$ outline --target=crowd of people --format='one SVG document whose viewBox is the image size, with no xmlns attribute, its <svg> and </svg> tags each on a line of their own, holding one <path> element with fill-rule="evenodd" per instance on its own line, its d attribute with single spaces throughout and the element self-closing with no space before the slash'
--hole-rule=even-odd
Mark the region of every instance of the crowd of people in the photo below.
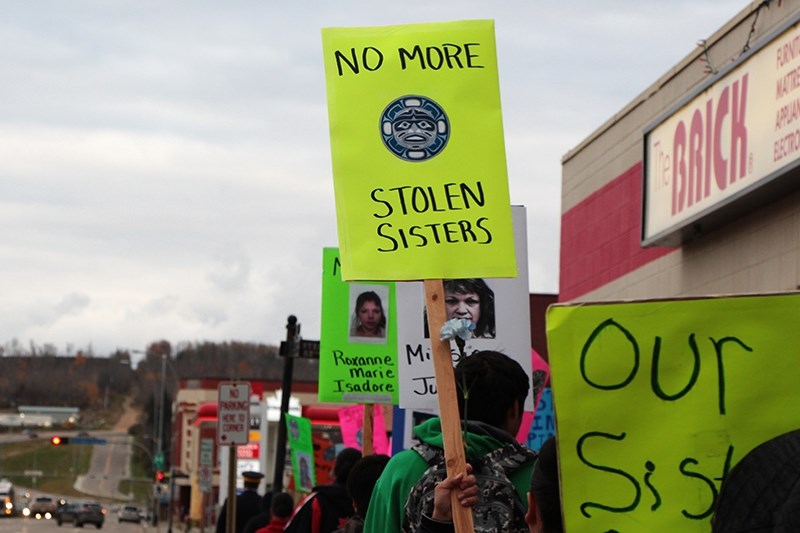
<svg viewBox="0 0 800 533">
<path fill-rule="evenodd" d="M 510 532 L 559 533 L 564 530 L 556 442 L 554 436 L 544 442 L 537 454 L 523 447 L 514 438 L 520 428 L 524 403 L 529 391 L 529 378 L 518 362 L 498 351 L 481 351 L 459 362 L 455 370 L 457 389 L 458 406 L 463 425 L 467 472 L 448 476 L 443 457 L 442 419 L 433 417 L 413 428 L 417 444 L 392 456 L 374 455 L 363 457 L 358 449 L 346 448 L 336 456 L 332 484 L 317 486 L 297 506 L 289 493 L 257 495 L 261 474 L 244 472 L 244 490 L 237 496 L 235 533 L 412 533 L 449 533 L 455 531 L 453 504 L 469 509 L 475 524 L 475 532 Z M 800 490 L 797 483 L 800 452 L 800 430 L 776 438 L 756 448 L 737 464 L 723 484 L 712 521 L 714 532 L 798 530 L 771 528 L 776 523 L 800 525 Z M 217 533 L 226 532 L 226 501 L 217 524 Z"/>
<path fill-rule="evenodd" d="M 262 498 L 256 492 L 263 476 L 254 472 L 244 472 L 244 490 L 237 496 L 235 533 L 296 533 L 427 532 L 454 531 L 451 494 L 476 517 L 476 531 L 532 531 L 542 533 L 562 531 L 557 464 L 554 439 L 547 441 L 538 455 L 518 444 L 514 438 L 520 427 L 525 400 L 529 393 L 530 379 L 518 363 L 501 352 L 483 351 L 461 361 L 455 369 L 456 382 L 468 384 L 467 391 L 457 388 L 459 411 L 465 426 L 465 447 L 469 473 L 449 477 L 443 465 L 443 440 L 441 419 L 434 417 L 413 428 L 418 445 L 389 457 L 384 455 L 362 456 L 358 449 L 345 448 L 336 456 L 332 483 L 314 487 L 308 496 L 296 504 L 289 493 L 268 491 Z M 497 472 L 483 477 L 484 470 L 496 467 L 501 476 L 508 476 L 507 488 L 484 480 L 498 477 Z M 226 503 L 221 510 L 217 533 L 226 531 Z"/>
<path fill-rule="evenodd" d="M 453 504 L 468 508 L 475 523 L 475 531 L 557 533 L 564 531 L 556 442 L 554 436 L 544 442 L 537 454 L 520 445 L 514 437 L 520 428 L 524 403 L 530 389 L 530 380 L 518 362 L 501 353 L 484 350 L 460 361 L 455 370 L 459 414 L 462 421 L 468 472 L 448 476 L 443 453 L 442 419 L 434 416 L 413 428 L 418 444 L 392 455 L 362 455 L 358 449 L 344 448 L 335 459 L 332 484 L 317 486 L 296 506 L 291 494 L 267 492 L 263 497 L 256 493 L 263 475 L 256 472 L 244 472 L 244 489 L 236 498 L 235 533 L 411 533 L 449 533 L 455 531 Z M 800 430 L 775 438 L 753 450 L 737 464 L 723 484 L 712 521 L 713 531 L 779 531 L 771 526 L 778 523 L 800 526 L 800 492 L 797 488 L 800 445 Z M 227 502 L 222 506 L 216 533 L 226 532 Z"/>
</svg>

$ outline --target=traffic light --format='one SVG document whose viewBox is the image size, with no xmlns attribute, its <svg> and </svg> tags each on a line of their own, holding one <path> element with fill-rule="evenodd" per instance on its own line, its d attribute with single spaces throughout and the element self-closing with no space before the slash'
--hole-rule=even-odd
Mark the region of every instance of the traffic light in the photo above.
<svg viewBox="0 0 800 533">
<path fill-rule="evenodd" d="M 160 471 L 156 471 L 156 475 L 155 476 L 156 482 L 160 483 L 164 481 L 165 475 L 163 471 L 159 470 Z"/>
<path fill-rule="evenodd" d="M 53 446 L 56 446 L 67 445 L 71 442 L 69 437 L 65 437 L 59 436 L 56 435 L 51 437 L 50 441 Z"/>
</svg>

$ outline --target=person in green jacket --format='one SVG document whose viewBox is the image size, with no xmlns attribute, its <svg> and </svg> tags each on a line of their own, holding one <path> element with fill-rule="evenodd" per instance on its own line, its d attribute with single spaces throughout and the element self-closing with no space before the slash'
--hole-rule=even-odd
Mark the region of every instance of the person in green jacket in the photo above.
<svg viewBox="0 0 800 533">
<path fill-rule="evenodd" d="M 464 359 L 456 366 L 455 375 L 460 416 L 466 420 L 465 448 L 467 462 L 474 465 L 485 455 L 501 447 L 515 443 L 515 437 L 520 427 L 526 398 L 530 389 L 529 378 L 519 363 L 502 353 L 488 350 L 476 353 Z M 374 489 L 364 528 L 364 533 L 400 533 L 404 527 L 404 508 L 411 490 L 430 465 L 417 451 L 410 449 L 395 454 L 385 468 Z M 443 449 L 443 439 L 440 418 L 434 417 L 413 428 L 415 437 L 422 442 L 439 449 Z M 515 486 L 523 511 L 527 511 L 527 492 L 536 454 L 531 453 L 531 458 L 508 476 Z M 469 392 L 466 405 L 461 384 L 465 384 Z"/>
<path fill-rule="evenodd" d="M 528 496 L 528 511 L 525 518 L 530 533 L 563 533 L 564 529 L 562 515 L 556 441 L 554 436 L 546 440 L 541 447 L 533 469 Z M 468 475 L 459 474 L 446 478 L 435 487 L 434 506 L 432 516 L 423 516 L 419 533 L 453 533 L 455 529 L 452 520 L 452 507 L 451 492 L 456 491 L 461 506 L 472 507 L 477 501 L 478 489 L 475 476 L 469 475 L 470 467 L 468 466 Z"/>
</svg>

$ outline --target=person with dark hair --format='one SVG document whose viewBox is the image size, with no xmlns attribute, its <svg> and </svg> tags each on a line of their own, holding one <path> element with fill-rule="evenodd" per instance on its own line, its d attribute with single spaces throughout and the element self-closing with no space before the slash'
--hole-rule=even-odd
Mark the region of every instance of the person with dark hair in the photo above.
<svg viewBox="0 0 800 533">
<path fill-rule="evenodd" d="M 527 495 L 528 509 L 525 519 L 530 533 L 563 533 L 556 445 L 555 437 L 551 437 L 543 443 L 533 469 L 530 481 L 530 489 Z M 434 511 L 432 517 L 423 516 L 422 526 L 418 533 L 450 533 L 454 531 L 452 523 L 451 492 L 456 489 L 461 506 L 472 507 L 477 501 L 477 489 L 474 476 L 464 477 L 460 474 L 447 478 L 437 485 L 434 498 Z"/>
<path fill-rule="evenodd" d="M 242 533 L 246 523 L 254 516 L 260 512 L 262 498 L 257 491 L 261 481 L 265 475 L 258 472 L 247 471 L 242 473 L 243 478 L 244 490 L 236 496 L 235 511 L 235 520 L 234 529 L 235 533 Z M 216 533 L 224 533 L 228 530 L 226 529 L 227 515 L 227 499 L 221 508 L 216 527 Z"/>
<path fill-rule="evenodd" d="M 285 528 L 286 533 L 331 533 L 342 526 L 354 513 L 352 502 L 347 493 L 346 485 L 352 468 L 362 456 L 360 451 L 354 448 L 344 448 L 337 456 L 333 467 L 334 483 L 314 487 L 312 493 L 303 500 L 299 505 Z"/>
<path fill-rule="evenodd" d="M 557 454 L 556 437 L 550 437 L 542 445 L 531 477 L 530 488 L 528 495 L 528 514 L 526 518 L 532 533 L 562 533 L 563 529 Z"/>
<path fill-rule="evenodd" d="M 294 501 L 291 495 L 285 492 L 281 492 L 274 495 L 271 504 L 271 518 L 269 522 L 265 527 L 259 529 L 254 533 L 282 533 L 293 512 L 294 506 Z"/>
<path fill-rule="evenodd" d="M 714 514 L 711 521 L 713 533 L 776 532 L 800 532 L 800 430 L 794 430 L 768 440 L 748 452 L 732 469 L 723 481 L 715 506 Z"/>
<path fill-rule="evenodd" d="M 350 337 L 367 337 L 382 338 L 386 336 L 386 325 L 387 321 L 380 296 L 375 291 L 365 291 L 357 296 L 350 332 Z"/>
<path fill-rule="evenodd" d="M 270 487 L 262 497 L 260 506 L 261 512 L 248 520 L 242 530 L 242 533 L 253 533 L 269 524 L 270 520 L 272 516 L 271 511 L 271 507 L 273 492 Z"/>
<path fill-rule="evenodd" d="M 362 533 L 364 529 L 364 518 L 367 512 L 374 487 L 390 458 L 386 455 L 378 454 L 364 457 L 353 466 L 347 481 L 347 493 L 352 500 L 355 511 L 353 515 L 337 533 Z"/>
<path fill-rule="evenodd" d="M 535 457 L 534 453 L 519 445 L 515 439 L 521 423 L 524 406 L 530 387 L 528 376 L 519 363 L 506 355 L 495 351 L 480 351 L 460 361 L 455 370 L 459 411 L 464 429 L 464 442 L 467 462 L 475 466 L 491 456 L 508 452 L 515 462 L 507 475 L 512 485 L 513 499 L 519 513 L 519 521 L 524 522 L 523 515 L 527 511 L 526 496 Z M 392 457 L 375 486 L 365 522 L 365 531 L 395 533 L 409 529 L 409 515 L 420 515 L 423 511 L 407 508 L 407 501 L 418 481 L 422 479 L 431 466 L 423 455 L 424 451 L 416 448 L 399 452 Z M 413 428 L 416 438 L 428 449 L 441 451 L 444 445 L 440 417 L 434 417 Z"/>
</svg>

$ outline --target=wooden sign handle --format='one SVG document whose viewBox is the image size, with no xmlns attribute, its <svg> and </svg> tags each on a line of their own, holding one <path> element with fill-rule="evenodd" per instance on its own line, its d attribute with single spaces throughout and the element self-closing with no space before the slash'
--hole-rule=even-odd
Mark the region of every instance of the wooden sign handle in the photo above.
<svg viewBox="0 0 800 533">
<path fill-rule="evenodd" d="M 362 441 L 362 456 L 365 457 L 373 454 L 373 416 L 374 404 L 364 404 L 364 405 Z"/>
<path fill-rule="evenodd" d="M 424 281 L 428 322 L 443 438 L 444 452 L 448 477 L 462 472 L 466 477 L 466 457 L 461 428 L 460 415 L 458 409 L 456 389 L 450 341 L 441 340 L 439 332 L 446 321 L 443 283 L 441 279 Z M 451 491 L 451 499 L 453 522 L 457 533 L 474 533 L 473 516 L 471 510 L 462 506 L 458 500 L 456 491 Z"/>
</svg>

